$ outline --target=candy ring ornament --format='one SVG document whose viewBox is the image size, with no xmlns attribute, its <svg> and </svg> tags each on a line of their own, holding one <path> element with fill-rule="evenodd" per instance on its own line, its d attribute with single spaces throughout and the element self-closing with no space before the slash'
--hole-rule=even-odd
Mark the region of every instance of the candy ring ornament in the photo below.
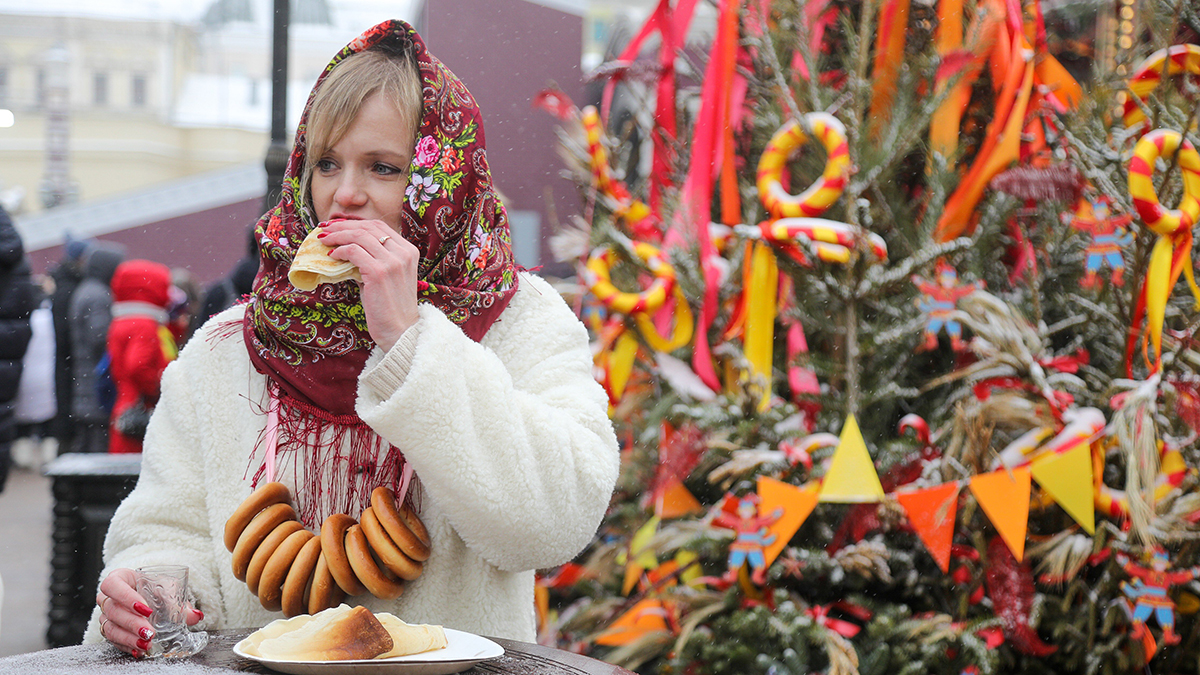
<svg viewBox="0 0 1200 675">
<path fill-rule="evenodd" d="M 1136 145 L 1129 166 L 1129 191 L 1138 214 L 1146 225 L 1160 235 L 1171 235 L 1186 230 L 1191 230 L 1200 220 L 1200 153 L 1177 131 L 1158 129 L 1143 136 Z M 1156 161 L 1160 156 L 1168 160 L 1177 155 L 1182 175 L 1184 194 L 1177 208 L 1169 210 L 1161 206 L 1152 181 Z"/>
<path fill-rule="evenodd" d="M 809 243 L 815 247 L 818 258 L 825 262 L 843 264 L 849 261 L 850 253 L 856 246 L 858 238 L 854 227 L 845 223 L 819 218 L 788 217 L 764 222 L 759 225 L 761 237 L 777 245 L 792 246 Z M 876 263 L 887 261 L 887 243 L 878 235 L 864 230 L 867 246 Z"/>
<path fill-rule="evenodd" d="M 1133 96 L 1126 95 L 1123 106 L 1123 120 L 1127 128 L 1143 122 L 1146 118 L 1139 103 L 1145 99 L 1147 95 L 1159 86 L 1165 72 L 1168 77 L 1185 73 L 1193 75 L 1200 75 L 1200 45 L 1188 44 L 1178 44 L 1154 52 L 1135 67 L 1133 75 L 1127 83 Z"/>
<path fill-rule="evenodd" d="M 656 326 L 648 314 L 644 313 L 639 313 L 632 315 L 634 320 L 649 346 L 657 352 L 669 353 L 689 343 L 693 337 L 694 325 L 692 314 L 686 298 L 677 285 L 674 290 L 677 314 L 670 336 L 660 335 Z"/>
<path fill-rule="evenodd" d="M 615 202 L 614 215 L 631 224 L 636 224 L 651 215 L 650 209 L 645 203 L 632 198 L 624 184 L 613 176 L 603 141 L 604 133 L 599 113 L 595 106 L 586 106 L 581 111 L 581 121 L 585 130 L 592 173 L 593 183 L 598 193 L 608 196 Z"/>
<path fill-rule="evenodd" d="M 587 262 L 583 273 L 584 281 L 599 301 L 610 310 L 623 314 L 650 313 L 662 307 L 675 286 L 676 278 L 675 272 L 663 253 L 656 247 L 643 242 L 634 242 L 634 252 L 647 266 L 655 278 L 650 287 L 639 293 L 623 292 L 612 283 L 610 269 L 616 260 L 615 251 L 610 247 L 602 247 L 595 250 Z"/>
<path fill-rule="evenodd" d="M 763 204 L 772 218 L 809 217 L 820 215 L 839 198 L 844 188 L 851 167 L 844 125 L 831 114 L 815 112 L 804 115 L 804 125 L 792 120 L 783 125 L 774 135 L 763 152 L 757 169 L 757 187 Z M 797 196 L 788 193 L 781 184 L 784 169 L 792 152 L 809 139 L 805 127 L 810 128 L 814 137 L 823 145 L 827 154 L 825 169 L 820 179 Z"/>
<path fill-rule="evenodd" d="M 1094 503 L 1097 510 L 1102 513 L 1114 518 L 1123 519 L 1130 517 L 1130 501 L 1127 491 L 1110 487 L 1102 481 L 1106 459 L 1106 448 L 1104 443 L 1096 443 L 1092 449 Z M 1169 448 L 1160 439 L 1159 444 L 1159 470 L 1156 478 L 1153 496 L 1155 504 L 1180 487 L 1188 473 L 1188 468 L 1181 454 L 1177 449 Z"/>
</svg>

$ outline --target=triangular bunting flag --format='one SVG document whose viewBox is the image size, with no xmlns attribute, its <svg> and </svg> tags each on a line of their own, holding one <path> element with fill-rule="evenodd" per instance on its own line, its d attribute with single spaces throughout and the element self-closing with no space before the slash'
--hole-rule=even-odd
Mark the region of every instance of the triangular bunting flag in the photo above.
<svg viewBox="0 0 1200 675">
<path fill-rule="evenodd" d="M 595 644 L 607 646 L 619 646 L 627 644 L 650 632 L 660 631 L 669 632 L 669 627 L 666 618 L 667 610 L 662 601 L 655 599 L 642 599 L 617 619 L 595 639 Z"/>
<path fill-rule="evenodd" d="M 623 584 L 623 594 L 628 595 L 644 572 L 654 569 L 659 565 L 654 551 L 650 546 L 661 519 L 655 515 L 631 537 L 628 551 L 622 551 L 618 556 L 618 563 L 626 565 L 625 576 Z"/>
<path fill-rule="evenodd" d="M 669 481 L 665 488 L 661 491 L 655 504 L 655 514 L 663 519 L 673 519 L 696 512 L 703 511 L 703 507 L 678 478 L 674 478 Z"/>
<path fill-rule="evenodd" d="M 1093 469 L 1089 444 L 1079 443 L 1073 448 L 1063 453 L 1050 453 L 1039 458 L 1032 463 L 1031 470 L 1032 476 L 1047 493 L 1090 534 L 1094 534 L 1095 526 L 1095 511 L 1093 489 Z"/>
<path fill-rule="evenodd" d="M 771 544 L 764 548 L 765 568 L 770 566 L 810 514 L 818 501 L 817 493 L 820 486 L 815 482 L 803 487 L 799 487 L 765 476 L 759 476 L 757 482 L 757 491 L 761 500 L 759 513 L 774 513 L 776 508 L 783 507 L 783 516 L 770 525 L 769 532 L 776 536 Z"/>
<path fill-rule="evenodd" d="M 879 502 L 884 498 L 884 492 L 859 428 L 854 416 L 850 414 L 842 431 L 839 442 L 823 481 L 819 497 L 820 502 L 855 503 Z"/>
<path fill-rule="evenodd" d="M 943 572 L 948 572 L 949 559 L 954 530 L 959 490 L 958 484 L 953 482 L 931 488 L 907 492 L 896 492 L 895 496 L 906 512 L 910 522 Z"/>
<path fill-rule="evenodd" d="M 1017 560 L 1022 560 L 1026 535 L 1031 485 L 1031 474 L 1029 466 L 1009 470 L 1003 469 L 989 473 L 977 475 L 971 479 L 969 486 L 972 493 Z"/>
</svg>

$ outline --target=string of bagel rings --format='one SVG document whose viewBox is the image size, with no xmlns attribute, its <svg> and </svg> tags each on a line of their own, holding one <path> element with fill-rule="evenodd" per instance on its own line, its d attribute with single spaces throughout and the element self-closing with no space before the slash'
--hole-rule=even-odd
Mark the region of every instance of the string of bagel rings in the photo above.
<svg viewBox="0 0 1200 675">
<path fill-rule="evenodd" d="M 298 521 L 287 487 L 276 481 L 262 485 L 243 501 L 226 522 L 223 542 L 232 555 L 233 576 L 244 582 L 266 610 L 283 612 L 287 617 L 316 613 L 339 604 L 346 597 L 368 593 L 386 601 L 401 596 L 407 583 L 419 577 L 430 554 L 429 534 L 417 515 L 408 506 L 397 508 L 394 491 L 381 485 L 372 492 L 370 504 L 357 521 L 347 514 L 334 514 L 325 519 L 318 534 L 309 531 Z"/>
</svg>

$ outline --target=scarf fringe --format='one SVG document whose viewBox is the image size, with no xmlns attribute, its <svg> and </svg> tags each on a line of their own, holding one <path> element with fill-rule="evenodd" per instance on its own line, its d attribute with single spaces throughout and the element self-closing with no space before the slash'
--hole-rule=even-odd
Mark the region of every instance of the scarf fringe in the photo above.
<svg viewBox="0 0 1200 675">
<path fill-rule="evenodd" d="M 405 460 L 399 449 L 387 443 L 355 415 L 332 415 L 315 407 L 282 395 L 277 385 L 268 379 L 273 395 L 280 397 L 275 476 L 277 480 L 289 473 L 296 488 L 292 499 L 300 521 L 311 530 L 317 531 L 329 515 L 341 512 L 357 519 L 370 504 L 371 491 L 380 486 L 387 486 L 399 495 Z M 264 443 L 268 431 L 264 428 L 251 455 L 247 473 L 253 470 L 252 488 L 256 488 L 265 478 L 269 453 Z M 419 480 L 414 476 L 403 499 L 404 504 L 419 513 Z"/>
<path fill-rule="evenodd" d="M 239 318 L 220 322 L 206 337 L 206 342 L 212 346 L 224 340 L 242 334 L 244 318 Z"/>
</svg>

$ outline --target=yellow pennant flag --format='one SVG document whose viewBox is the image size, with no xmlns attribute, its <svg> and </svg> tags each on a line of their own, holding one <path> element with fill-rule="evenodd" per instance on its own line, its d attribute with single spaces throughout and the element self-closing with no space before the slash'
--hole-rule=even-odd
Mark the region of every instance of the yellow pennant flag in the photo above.
<svg viewBox="0 0 1200 675">
<path fill-rule="evenodd" d="M 644 572 L 658 568 L 658 561 L 655 552 L 651 545 L 653 538 L 662 519 L 656 515 L 638 530 L 631 539 L 628 550 L 619 552 L 617 559 L 618 564 L 626 564 L 625 576 L 623 584 L 623 594 L 628 595 Z"/>
<path fill-rule="evenodd" d="M 1029 500 L 1031 485 L 1031 472 L 1029 466 L 1025 466 L 1010 470 L 1003 469 L 993 472 L 976 475 L 969 483 L 970 490 L 1017 560 L 1022 560 L 1028 522 Z"/>
<path fill-rule="evenodd" d="M 1093 470 L 1089 444 L 1081 441 L 1073 448 L 1063 453 L 1050 453 L 1039 458 L 1032 463 L 1031 470 L 1032 476 L 1047 493 L 1090 534 L 1095 534 L 1095 510 L 1093 488 Z"/>
<path fill-rule="evenodd" d="M 744 335 L 744 347 L 745 355 L 751 366 L 750 374 L 753 381 L 750 391 L 761 392 L 758 411 L 765 411 L 769 405 L 772 387 L 774 328 L 776 313 L 776 297 L 779 276 L 777 262 L 769 244 L 756 242 L 750 262 L 751 271 L 746 292 L 747 296 Z"/>
<path fill-rule="evenodd" d="M 883 489 L 854 415 L 850 415 L 842 431 L 839 442 L 823 480 L 819 498 L 820 502 L 855 503 L 880 502 L 884 496 Z"/>
<path fill-rule="evenodd" d="M 760 475 L 757 480 L 757 490 L 760 500 L 759 514 L 771 514 L 778 508 L 783 508 L 783 515 L 768 527 L 769 533 L 776 537 L 771 544 L 764 548 L 765 566 L 769 568 L 796 532 L 811 513 L 817 503 L 819 486 L 816 482 L 800 487 L 795 486 L 776 479 Z"/>
</svg>

